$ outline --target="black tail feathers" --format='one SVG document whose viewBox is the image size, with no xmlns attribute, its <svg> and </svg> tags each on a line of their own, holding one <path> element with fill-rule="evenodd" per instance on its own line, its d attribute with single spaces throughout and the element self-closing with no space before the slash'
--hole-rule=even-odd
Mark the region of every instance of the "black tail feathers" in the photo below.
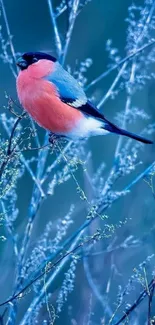
<svg viewBox="0 0 155 325">
<path fill-rule="evenodd" d="M 128 137 L 136 140 L 146 144 L 153 144 L 153 141 L 147 139 L 130 132 L 127 131 L 118 127 L 112 123 L 107 120 L 106 121 L 104 128 L 105 129 L 110 132 L 125 136 L 127 136 Z"/>
</svg>

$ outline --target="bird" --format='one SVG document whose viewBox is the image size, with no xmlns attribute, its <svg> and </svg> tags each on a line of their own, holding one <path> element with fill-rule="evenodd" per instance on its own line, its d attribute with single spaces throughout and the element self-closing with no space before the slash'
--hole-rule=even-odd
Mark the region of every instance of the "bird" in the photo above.
<svg viewBox="0 0 155 325">
<path fill-rule="evenodd" d="M 154 143 L 150 140 L 120 128 L 108 120 L 95 106 L 92 102 L 88 100 L 87 96 L 83 89 L 75 78 L 66 70 L 62 66 L 56 58 L 49 54 L 41 52 L 27 52 L 18 58 L 16 63 L 20 70 L 16 82 L 17 93 L 20 103 L 23 107 L 40 126 L 56 136 L 65 137 L 74 141 L 81 138 L 87 138 L 91 136 L 101 135 L 105 135 L 109 133 L 113 133 L 131 138 L 146 144 L 150 144 Z"/>
</svg>

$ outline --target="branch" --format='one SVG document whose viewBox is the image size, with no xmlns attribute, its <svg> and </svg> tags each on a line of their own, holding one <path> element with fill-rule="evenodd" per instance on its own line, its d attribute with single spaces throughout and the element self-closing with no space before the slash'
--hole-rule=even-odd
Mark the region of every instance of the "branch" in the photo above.
<svg viewBox="0 0 155 325">
<path fill-rule="evenodd" d="M 116 323 L 113 325 L 118 325 L 124 321 L 129 315 L 131 312 L 135 310 L 135 307 L 136 309 L 138 305 L 139 307 L 139 305 L 148 294 L 148 289 L 149 287 L 149 291 L 155 290 L 154 289 L 155 283 L 155 279 L 153 278 L 150 282 L 147 288 L 142 291 L 142 292 L 132 306 L 128 309 L 126 311 L 123 317 Z M 148 324 L 150 325 L 150 323 Z"/>
<path fill-rule="evenodd" d="M 6 158 L 3 162 L 0 168 L 0 177 L 1 179 L 4 170 L 7 165 L 8 162 L 10 158 L 14 152 L 14 148 L 15 149 L 14 147 L 11 151 L 12 142 L 14 135 L 15 132 L 18 125 L 21 120 L 26 114 L 27 113 L 23 113 L 22 115 L 18 117 L 15 123 L 11 132 L 10 138 L 9 139 L 8 146 L 6 154 Z"/>
<path fill-rule="evenodd" d="M 55 38 L 55 40 L 58 56 L 60 57 L 62 51 L 62 47 L 59 33 L 56 19 L 55 14 L 53 10 L 52 0 L 47 0 L 49 10 L 51 19 L 53 26 Z"/>
<path fill-rule="evenodd" d="M 46 259 L 44 267 L 42 264 L 41 269 L 45 267 L 50 260 L 55 258 L 58 254 L 62 253 L 62 252 L 72 241 L 74 246 L 71 248 L 73 249 L 77 243 L 81 238 L 84 233 L 85 228 L 86 228 L 93 222 L 98 218 L 98 213 L 97 216 L 92 219 L 88 220 L 85 221 L 73 235 L 64 242 L 62 246 L 58 249 L 56 253 L 51 256 L 47 259 Z M 12 301 L 17 298 L 18 298 L 18 296 L 33 284 L 45 274 L 41 272 L 42 273 L 35 277 L 16 294 L 9 299 L 4 302 L 0 304 L 0 306 L 2 306 L 6 304 L 11 300 Z M 127 187 L 125 187 L 123 191 L 127 191 L 131 189 L 131 187 L 132 187 L 147 174 L 149 173 L 154 166 L 155 164 L 155 162 L 154 162 L 131 182 Z M 102 205 L 99 207 L 98 212 L 99 213 L 104 212 L 108 207 L 108 203 L 106 206 Z M 69 255 L 70 254 L 66 254 L 62 256 L 65 257 Z M 78 246 L 75 248 L 77 249 L 80 247 Z M 51 265 L 52 269 L 54 264 Z M 57 261 L 61 260 L 60 261 L 64 258 L 62 258 Z M 116 198 L 115 202 L 117 200 Z M 71 250 L 70 253 L 72 253 Z M 60 271 L 60 266 L 59 269 Z"/>
<path fill-rule="evenodd" d="M 113 313 L 108 303 L 107 295 L 106 293 L 102 294 L 100 292 L 98 287 L 95 283 L 91 274 L 88 260 L 86 256 L 83 259 L 84 268 L 89 285 L 92 290 L 92 291 L 94 295 L 100 303 L 103 309 L 104 313 L 111 317 Z"/>
<path fill-rule="evenodd" d="M 4 0 L 0 0 L 0 2 L 2 9 L 3 14 L 6 27 L 8 38 L 11 52 L 15 66 L 17 67 L 16 64 L 16 56 L 12 40 L 12 36 L 11 34 L 9 25 L 6 13 L 5 7 L 3 1 Z M 15 73 L 15 71 L 11 65 L 11 69 L 15 77 L 17 77 L 17 68 Z"/>
<path fill-rule="evenodd" d="M 98 232 L 96 232 L 92 237 L 88 239 L 75 246 L 75 243 L 73 243 L 69 251 L 58 259 L 56 262 L 51 265 L 47 265 L 47 261 L 46 263 L 46 267 L 43 272 L 33 279 L 32 279 L 30 283 L 23 288 L 16 294 L 4 302 L 0 304 L 0 307 L 5 305 L 6 304 L 7 304 L 18 298 L 22 298 L 24 292 L 37 281 L 39 280 L 46 274 L 52 270 L 60 263 L 66 258 L 73 254 L 74 253 L 80 248 L 84 245 L 96 240 L 100 237 L 100 233 Z M 48 280 L 49 281 L 45 284 L 48 288 L 49 284 L 48 286 L 47 283 L 50 281 Z M 59 268 L 56 270 L 56 274 L 58 272 Z M 81 236 L 80 239 L 81 241 Z M 53 275 L 52 276 L 53 278 Z"/>
<path fill-rule="evenodd" d="M 131 107 L 132 89 L 134 88 L 136 71 L 136 57 L 135 57 L 132 63 L 130 74 L 129 85 L 127 89 L 127 98 L 125 107 L 123 120 L 121 125 L 122 129 L 126 129 L 127 127 L 127 121 L 128 115 L 130 111 Z M 136 45 L 135 46 L 134 51 L 137 51 L 138 46 L 140 45 L 143 39 L 144 36 L 145 38 L 145 33 L 146 33 L 149 26 L 149 24 L 153 15 L 153 14 L 155 7 L 155 0 L 154 2 L 149 13 L 142 31 L 136 41 Z M 122 147 L 123 137 L 120 136 L 116 147 L 115 154 L 115 155 L 116 160 L 118 156 L 121 148 Z M 125 62 L 123 66 L 126 64 Z"/>
<path fill-rule="evenodd" d="M 25 165 L 25 166 L 28 172 L 32 178 L 32 179 L 38 188 L 40 192 L 42 197 L 46 196 L 45 195 L 44 191 L 43 190 L 40 183 L 33 172 L 29 165 L 29 164 L 22 154 L 21 152 L 20 157 L 21 162 Z M 10 135 L 10 129 L 8 127 L 6 123 L 5 124 L 3 120 L 3 124 L 6 131 L 8 135 L 9 137 Z"/>
<path fill-rule="evenodd" d="M 154 45 L 155 44 L 155 40 L 152 41 L 147 44 L 146 44 L 132 53 L 128 55 L 128 56 L 121 60 L 116 64 L 115 64 L 110 68 L 106 71 L 101 74 L 100 76 L 95 79 L 89 84 L 85 87 L 85 90 L 87 90 L 93 86 L 104 78 L 108 75 L 113 71 L 117 69 L 120 66 L 126 62 L 130 61 L 132 58 L 138 55 L 143 51 L 148 48 Z"/>
<path fill-rule="evenodd" d="M 111 95 L 113 91 L 113 90 L 120 79 L 124 71 L 125 70 L 128 63 L 126 62 L 125 62 L 118 73 L 112 84 L 109 89 L 105 95 L 100 101 L 97 106 L 98 109 L 100 109 L 100 108 L 108 99 Z"/>
<path fill-rule="evenodd" d="M 70 43 L 71 37 L 73 30 L 73 29 L 78 12 L 78 9 L 80 0 L 73 0 L 72 8 L 69 16 L 69 27 L 66 34 L 65 45 L 62 52 L 61 64 L 64 65 L 64 64 L 66 57 L 68 49 Z"/>
<path fill-rule="evenodd" d="M 29 211 L 28 222 L 24 233 L 24 237 L 21 246 L 20 251 L 17 268 L 16 272 L 16 276 L 14 288 L 14 292 L 15 292 L 22 286 L 23 280 L 21 273 L 25 260 L 25 258 L 27 251 L 33 228 L 34 221 L 38 211 L 45 197 L 45 195 L 42 196 L 40 189 L 34 183 L 34 187 L 33 191 L 29 208 Z M 48 152 L 48 150 L 38 151 L 38 154 L 37 173 L 36 177 L 40 184 L 40 178 L 41 180 L 43 174 L 47 158 Z M 17 311 L 15 303 L 11 305 L 11 308 L 9 318 L 11 320 L 13 316 L 16 312 Z M 46 132 L 45 139 L 45 143 L 47 140 L 47 134 Z M 12 323 L 8 323 L 8 325 L 10 324 Z"/>
<path fill-rule="evenodd" d="M 148 312 L 148 325 L 152 325 L 151 318 L 151 310 L 153 297 L 155 288 L 155 278 L 152 286 L 152 287 L 150 291 L 149 297 Z"/>
</svg>

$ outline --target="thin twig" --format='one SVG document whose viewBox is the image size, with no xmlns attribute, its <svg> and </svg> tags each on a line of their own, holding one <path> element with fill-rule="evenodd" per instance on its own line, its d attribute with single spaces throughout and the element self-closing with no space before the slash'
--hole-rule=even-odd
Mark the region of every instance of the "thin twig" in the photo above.
<svg viewBox="0 0 155 325">
<path fill-rule="evenodd" d="M 32 179 L 38 188 L 40 192 L 42 197 L 45 197 L 45 194 L 42 188 L 40 183 L 33 172 L 29 165 L 29 164 L 25 158 L 22 154 L 21 152 L 20 154 L 20 159 L 21 161 L 25 166 L 29 174 L 30 174 Z M 7 127 L 7 123 L 4 123 L 4 120 L 3 123 L 3 124 L 6 131 L 9 137 L 10 135 L 10 130 L 8 126 Z M 15 153 L 14 151 L 13 153 Z M 17 147 L 18 149 L 18 146 Z"/>
<path fill-rule="evenodd" d="M 119 319 L 117 323 L 113 324 L 116 325 L 118 325 L 122 323 L 131 313 L 131 312 L 135 310 L 143 300 L 147 295 L 148 297 L 148 294 L 147 289 L 144 289 L 134 303 L 130 308 L 126 310 L 125 314 Z M 149 287 L 149 291 L 153 290 L 152 289 L 155 285 L 155 279 L 153 278 L 150 282 L 148 286 Z"/>
<path fill-rule="evenodd" d="M 50 262 L 51 259 L 53 259 L 59 254 L 72 242 L 77 244 L 78 240 L 83 236 L 85 228 L 87 228 L 98 216 L 98 215 L 92 219 L 88 220 L 86 220 L 72 236 L 65 241 L 61 247 L 57 250 L 56 254 L 52 254 L 54 255 L 47 259 L 46 258 L 45 265 L 40 267 L 42 268 L 41 269 L 45 267 L 47 262 Z M 126 187 L 125 187 L 123 191 L 127 191 L 131 189 L 131 187 L 132 187 L 148 173 L 149 173 L 152 168 L 154 167 L 155 163 L 153 163 L 144 171 L 133 181 Z M 1 304 L 0 305 L 1 306 L 6 304 L 12 299 L 11 301 L 17 298 L 17 296 L 28 288 L 43 275 L 42 272 L 38 276 L 34 277 L 33 278 L 29 283 L 20 290 L 20 292 L 12 297 Z M 105 206 L 101 205 L 99 208 L 99 213 L 104 212 L 108 206 L 109 205 Z M 115 202 L 117 200 L 116 198 Z"/>
<path fill-rule="evenodd" d="M 68 49 L 70 43 L 73 30 L 75 22 L 77 15 L 78 8 L 79 6 L 79 1 L 81 0 L 73 0 L 73 2 L 71 10 L 69 17 L 69 27 L 66 34 L 65 44 L 63 49 L 62 51 L 61 64 L 64 65 Z"/>
<path fill-rule="evenodd" d="M 126 129 L 127 125 L 128 114 L 129 114 L 131 107 L 131 101 L 132 93 L 131 89 L 133 89 L 135 81 L 136 69 L 136 56 L 133 60 L 131 68 L 129 83 L 129 87 L 127 89 L 127 97 L 126 104 L 123 117 L 123 121 L 121 127 L 124 129 Z M 149 13 L 142 31 L 136 41 L 136 46 L 135 44 L 134 52 L 137 51 L 138 47 L 145 36 L 145 32 L 146 33 L 149 26 L 149 24 L 153 15 L 153 14 L 155 7 L 155 0 L 154 2 Z M 118 156 L 122 145 L 123 139 L 124 138 L 120 136 L 118 140 L 118 141 L 115 152 L 115 158 L 117 159 Z"/>
<path fill-rule="evenodd" d="M 150 294 L 148 296 L 149 301 L 148 306 L 148 325 L 152 325 L 151 318 L 151 310 L 153 297 L 155 288 L 155 279 L 154 282 L 150 291 L 149 290 Z"/>
<path fill-rule="evenodd" d="M 25 115 L 27 113 L 23 113 L 22 115 L 18 117 L 15 123 L 11 132 L 9 140 L 7 149 L 6 153 L 6 157 L 3 162 L 0 168 L 0 177 L 1 179 L 4 170 L 7 165 L 10 158 L 14 153 L 15 152 L 15 148 L 14 148 L 11 150 L 12 141 L 14 136 L 14 134 L 18 125 L 21 120 Z"/>
<path fill-rule="evenodd" d="M 12 36 L 11 34 L 9 25 L 6 12 L 3 0 L 0 0 L 0 2 L 2 9 L 3 14 L 6 27 L 8 37 L 10 48 L 14 63 L 16 67 L 16 73 L 13 67 L 11 67 L 11 69 L 15 77 L 17 76 L 17 71 L 16 60 L 16 56 L 13 43 L 12 40 Z"/>
<path fill-rule="evenodd" d="M 52 0 L 47 0 L 47 2 L 48 6 L 51 19 L 54 31 L 55 39 L 55 40 L 57 51 L 58 56 L 60 57 L 62 50 L 61 40 L 60 37 L 58 29 L 57 22 L 55 16 L 55 14 L 53 10 Z"/>
<path fill-rule="evenodd" d="M 128 91 L 128 95 L 127 98 L 124 112 L 123 116 L 123 120 L 122 125 L 121 124 L 122 129 L 126 129 L 126 126 L 127 120 L 131 105 L 131 95 L 130 91 Z M 130 87 L 133 87 L 135 76 L 136 68 L 136 64 L 134 61 L 131 68 L 130 78 L 129 83 L 130 83 Z M 124 137 L 120 136 L 119 137 L 115 151 L 115 158 L 117 159 L 118 156 L 120 152 L 123 140 L 123 138 Z"/>
<path fill-rule="evenodd" d="M 91 241 L 95 241 L 99 237 L 99 233 L 97 232 L 90 238 L 84 241 L 80 241 L 82 242 L 76 246 L 75 243 L 71 245 L 71 247 L 69 251 L 68 251 L 60 257 L 59 256 L 58 260 L 51 265 L 47 265 L 47 261 L 46 264 L 46 266 L 44 270 L 36 277 L 27 285 L 23 288 L 16 294 L 14 295 L 10 298 L 4 302 L 0 304 L 0 307 L 5 305 L 6 304 L 7 304 L 18 298 L 21 298 L 23 293 L 33 284 L 37 281 L 39 280 L 46 274 L 52 270 L 67 257 L 71 255 L 80 248 L 84 245 L 90 243 Z M 46 284 L 46 288 L 48 288 L 48 286 L 50 285 Z M 81 240 L 81 236 L 80 234 L 80 238 Z M 48 279 L 47 283 L 49 281 Z"/>
<path fill-rule="evenodd" d="M 14 288 L 14 292 L 15 292 L 22 286 L 23 280 L 22 274 L 21 274 L 24 263 L 32 232 L 35 218 L 39 209 L 45 198 L 45 195 L 42 195 L 39 188 L 34 183 L 34 187 L 32 195 L 30 204 L 29 209 L 28 223 L 27 223 L 25 231 L 23 240 L 21 245 L 18 262 L 16 273 L 16 278 Z M 38 151 L 38 156 L 37 173 L 37 177 L 36 177 L 39 181 L 39 183 L 44 171 L 46 160 L 47 160 L 48 150 L 43 150 L 45 151 Z M 11 321 L 13 316 L 17 311 L 16 305 L 16 300 L 11 306 L 11 308 L 9 317 L 10 321 L 7 325 L 11 325 Z M 44 141 L 46 143 L 48 134 L 46 133 Z"/>
<path fill-rule="evenodd" d="M 46 283 L 46 288 L 48 289 L 53 281 L 56 277 L 59 272 L 64 266 L 67 263 L 70 256 L 71 255 L 85 244 L 89 243 L 91 241 L 95 241 L 99 239 L 100 238 L 100 234 L 101 233 L 97 232 L 90 238 L 78 244 L 79 241 L 83 235 L 83 230 L 72 244 L 70 248 L 70 251 L 65 254 L 66 255 L 64 259 L 64 257 L 60 257 L 60 259 L 55 263 L 57 263 L 55 266 L 59 264 L 59 267 L 55 269 L 55 271 L 49 278 Z M 44 296 L 44 288 L 42 288 L 39 295 L 37 296 L 31 304 L 29 308 L 29 310 L 34 310 L 34 309 L 38 304 Z M 26 324 L 28 319 L 29 319 L 30 314 L 31 313 L 27 312 L 24 317 L 20 324 L 20 325 L 24 325 Z"/>
<path fill-rule="evenodd" d="M 13 243 L 13 247 L 14 253 L 16 260 L 18 260 L 18 252 L 17 239 L 13 232 L 13 227 L 11 223 L 9 221 L 9 217 L 5 208 L 4 202 L 1 200 L 2 211 L 4 215 L 6 222 L 6 228 L 8 232 Z"/>
<path fill-rule="evenodd" d="M 43 185 L 48 178 L 52 171 L 58 164 L 63 158 L 63 155 L 66 154 L 67 150 L 69 150 L 71 146 L 73 143 L 73 141 L 69 141 L 62 151 L 59 154 L 52 164 L 48 167 L 48 173 L 47 171 L 41 181 L 41 185 L 42 183 Z"/>
<path fill-rule="evenodd" d="M 87 278 L 89 284 L 91 288 L 93 293 L 96 297 L 100 303 L 103 309 L 104 313 L 106 313 L 110 318 L 112 315 L 112 311 L 108 303 L 107 296 L 106 294 L 101 294 L 98 287 L 95 283 L 92 277 L 90 270 L 89 263 L 87 257 L 84 257 L 83 260 L 84 268 Z"/>
<path fill-rule="evenodd" d="M 113 71 L 117 69 L 118 67 L 126 62 L 131 60 L 134 57 L 138 55 L 143 51 L 148 48 L 154 45 L 155 44 L 155 40 L 152 41 L 138 49 L 121 60 L 117 63 L 115 64 L 110 68 L 104 72 L 98 77 L 95 79 L 89 84 L 85 87 L 85 90 L 87 90 L 93 86 L 104 78 L 108 75 Z"/>
<path fill-rule="evenodd" d="M 19 281 L 20 273 L 21 271 L 23 266 L 26 253 L 27 250 L 30 237 L 33 227 L 33 223 L 36 215 L 45 196 L 40 196 L 40 192 L 37 187 L 34 187 L 31 200 L 29 212 L 29 217 L 28 222 L 26 226 L 25 235 L 23 239 L 22 246 L 21 245 L 19 260 L 20 260 L 19 265 L 18 279 Z M 37 179 L 40 180 L 42 176 L 44 169 L 48 152 L 47 150 L 45 151 L 39 151 L 38 154 L 37 174 Z M 45 136 L 44 142 L 46 143 L 47 139 L 47 133 Z M 36 205 L 35 203 L 36 200 Z M 40 167 L 41 165 L 41 169 Z"/>
<path fill-rule="evenodd" d="M 98 109 L 100 109 L 100 108 L 104 103 L 105 105 L 105 103 L 111 95 L 116 85 L 120 79 L 123 73 L 127 66 L 128 62 L 125 62 L 118 73 L 112 84 L 109 89 L 105 95 L 100 101 L 97 106 Z"/>
</svg>

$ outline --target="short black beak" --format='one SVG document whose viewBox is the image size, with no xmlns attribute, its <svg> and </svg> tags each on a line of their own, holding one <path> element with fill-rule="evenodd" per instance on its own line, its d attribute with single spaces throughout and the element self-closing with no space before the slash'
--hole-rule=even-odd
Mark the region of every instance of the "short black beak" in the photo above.
<svg viewBox="0 0 155 325">
<path fill-rule="evenodd" d="M 19 66 L 21 70 L 23 70 L 27 68 L 28 66 L 27 61 L 26 63 L 26 59 L 25 61 L 21 56 L 19 59 L 18 58 L 16 62 L 17 66 Z"/>
</svg>

